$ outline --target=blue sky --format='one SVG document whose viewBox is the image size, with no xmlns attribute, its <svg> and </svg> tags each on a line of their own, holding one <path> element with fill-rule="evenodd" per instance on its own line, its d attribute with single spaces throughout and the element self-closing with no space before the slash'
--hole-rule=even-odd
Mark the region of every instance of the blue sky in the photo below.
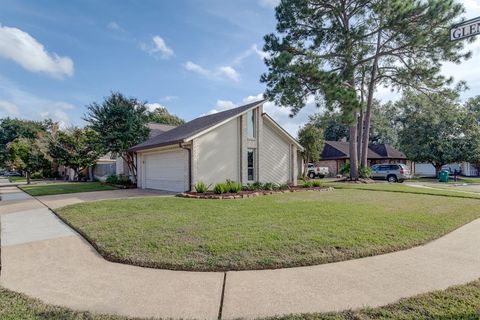
<svg viewBox="0 0 480 320">
<path fill-rule="evenodd" d="M 264 91 L 264 85 L 259 82 L 259 77 L 266 69 L 262 60 L 263 36 L 275 30 L 274 8 L 277 0 L 115 1 L 32 1 L 0 0 L 0 117 L 9 116 L 33 119 L 50 117 L 67 125 L 83 125 L 82 117 L 86 111 L 85 106 L 94 101 L 99 102 L 113 90 L 149 102 L 151 109 L 159 105 L 166 106 L 169 111 L 189 120 L 206 113 L 221 110 L 256 99 Z M 445 66 L 445 73 L 454 75 L 457 80 L 466 79 L 472 88 L 468 95 L 480 93 L 480 76 L 478 70 L 478 57 L 474 54 L 473 59 L 461 66 Z M 294 119 L 288 119 L 288 110 L 281 109 L 269 103 L 265 109 L 293 134 L 315 109 L 311 104 Z M 480 15 L 480 0 L 463 0 L 470 17 Z M 378 95 L 382 100 L 395 99 L 399 95 L 380 88 Z M 475 53 L 479 51 L 480 38 L 472 47 Z"/>
</svg>

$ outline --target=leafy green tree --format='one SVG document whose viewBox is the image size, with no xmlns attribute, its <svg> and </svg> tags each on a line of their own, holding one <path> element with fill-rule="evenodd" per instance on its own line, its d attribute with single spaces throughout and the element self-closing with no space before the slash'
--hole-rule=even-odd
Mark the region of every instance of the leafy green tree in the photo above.
<svg viewBox="0 0 480 320">
<path fill-rule="evenodd" d="M 150 122 L 169 125 L 175 125 L 177 126 L 185 123 L 185 121 L 181 118 L 168 112 L 169 111 L 165 108 L 163 107 L 159 107 L 148 113 L 148 117 Z"/>
<path fill-rule="evenodd" d="M 402 128 L 399 133 L 399 144 L 409 159 L 414 161 L 431 163 L 435 168 L 437 174 L 445 164 L 470 160 L 474 154 L 479 154 L 480 146 L 480 131 L 478 123 L 471 115 L 466 108 L 459 103 L 458 93 L 450 91 L 443 92 L 427 96 L 422 94 L 407 93 L 397 104 L 404 112 L 401 118 Z"/>
<path fill-rule="evenodd" d="M 464 11 L 463 6 L 450 0 L 435 0 L 429 1 L 403 0 L 385 1 L 376 1 L 371 14 L 373 29 L 369 29 L 373 44 L 366 59 L 368 72 L 366 79 L 362 86 L 365 85 L 366 105 L 365 113 L 361 117 L 364 122 L 363 127 L 361 160 L 360 165 L 367 166 L 368 145 L 371 117 L 375 106 L 374 95 L 376 87 L 380 84 L 399 89 L 413 89 L 424 93 L 442 90 L 443 86 L 452 82 L 451 78 L 446 78 L 439 73 L 443 61 L 450 61 L 459 63 L 464 59 L 469 58 L 471 53 L 462 51 L 464 42 L 453 42 L 449 40 L 449 27 L 457 20 Z"/>
<path fill-rule="evenodd" d="M 26 172 L 27 184 L 31 184 L 31 174 L 34 172 L 40 171 L 51 165 L 49 159 L 45 155 L 45 153 L 42 147 L 42 142 L 38 139 L 31 139 L 20 137 L 8 144 L 7 149 L 9 156 L 9 161 L 11 161 L 11 166 L 23 171 Z"/>
<path fill-rule="evenodd" d="M 323 130 L 324 136 L 324 141 L 339 141 L 343 139 L 348 140 L 349 136 L 349 126 L 343 123 L 341 114 L 337 111 L 328 111 L 312 115 L 309 119 L 309 123 Z"/>
<path fill-rule="evenodd" d="M 36 121 L 25 120 L 19 119 L 5 118 L 0 120 L 0 167 L 5 167 L 9 161 L 9 153 L 7 149 L 7 145 L 11 142 L 20 137 L 31 139 L 36 139 L 40 135 L 45 133 L 50 130 L 53 124 L 52 120 Z"/>
<path fill-rule="evenodd" d="M 393 103 L 387 103 L 382 105 L 377 101 L 374 109 L 370 133 L 369 143 L 386 143 L 397 147 L 398 139 L 398 121 L 399 111 Z M 314 125 L 319 128 L 323 129 L 324 135 L 324 139 L 327 141 L 339 141 L 344 140 L 348 141 L 349 137 L 349 126 L 343 123 L 341 114 L 337 111 L 327 111 L 326 112 L 317 114 L 310 116 L 309 123 Z"/>
<path fill-rule="evenodd" d="M 266 96 L 282 106 L 289 106 L 294 116 L 313 95 L 318 104 L 324 104 L 332 110 L 337 106 L 342 112 L 343 121 L 349 124 L 350 158 L 350 178 L 358 179 L 358 150 L 366 150 L 368 142 L 359 149 L 357 145 L 359 128 L 365 128 L 361 134 L 368 140 L 373 97 L 377 85 L 381 83 L 401 88 L 413 86 L 420 90 L 426 87 L 441 86 L 447 79 L 437 75 L 443 60 L 458 62 L 469 54 L 461 54 L 462 42 L 448 42 L 448 27 L 462 12 L 462 6 L 450 0 L 417 1 L 413 0 L 346 0 L 338 1 L 316 0 L 283 0 L 276 9 L 277 33 L 266 35 L 264 50 L 270 55 L 265 61 L 269 71 L 260 79 L 267 84 Z M 363 125 L 357 125 L 359 115 Z"/>
<path fill-rule="evenodd" d="M 90 128 L 97 132 L 100 144 L 106 152 L 110 152 L 114 156 L 120 156 L 126 163 L 132 175 L 135 183 L 137 170 L 134 153 L 128 152 L 128 149 L 139 143 L 143 142 L 148 138 L 149 132 L 147 125 L 149 119 L 145 103 L 133 98 L 128 98 L 120 93 L 113 93 L 100 104 L 94 102 L 88 106 L 88 113 L 83 120 L 88 122 Z"/>
<path fill-rule="evenodd" d="M 96 162 L 104 153 L 103 147 L 99 144 L 99 138 L 97 133 L 91 129 L 82 129 L 73 127 L 64 131 L 60 131 L 49 140 L 49 153 L 51 157 L 57 161 L 57 163 L 72 168 L 75 174 L 75 179 L 78 179 L 80 172 L 86 168 L 93 166 Z"/>
<path fill-rule="evenodd" d="M 400 126 L 399 117 L 402 111 L 398 109 L 394 103 L 389 102 L 385 104 L 381 104 L 377 102 L 373 109 L 372 121 L 370 130 L 369 131 L 369 143 L 374 144 L 389 144 L 395 147 L 398 147 L 398 131 L 400 130 Z"/>
<path fill-rule="evenodd" d="M 306 177 L 308 173 L 308 163 L 318 161 L 324 145 L 323 132 L 321 129 L 311 124 L 307 124 L 299 130 L 298 137 L 299 143 L 304 147 L 304 151 L 302 153 L 303 158 L 305 167 L 304 170 L 304 177 Z"/>
</svg>

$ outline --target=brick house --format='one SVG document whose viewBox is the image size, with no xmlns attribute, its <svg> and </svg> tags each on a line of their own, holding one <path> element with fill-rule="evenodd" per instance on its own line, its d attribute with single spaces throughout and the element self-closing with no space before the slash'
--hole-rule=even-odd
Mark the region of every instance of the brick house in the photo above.
<svg viewBox="0 0 480 320">
<path fill-rule="evenodd" d="M 349 143 L 340 141 L 325 141 L 325 144 L 320 156 L 320 160 L 318 163 L 320 166 L 329 168 L 330 176 L 336 176 L 342 167 L 350 157 L 349 150 Z M 411 172 L 414 172 L 414 163 L 406 158 L 404 153 L 387 144 L 374 144 L 369 145 L 368 154 L 368 164 L 369 166 L 380 163 L 401 163 L 405 164 L 410 168 Z"/>
</svg>

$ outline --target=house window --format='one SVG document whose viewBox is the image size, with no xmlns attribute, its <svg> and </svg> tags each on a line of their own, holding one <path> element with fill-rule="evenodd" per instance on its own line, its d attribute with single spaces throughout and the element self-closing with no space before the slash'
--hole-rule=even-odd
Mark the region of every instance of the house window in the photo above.
<svg viewBox="0 0 480 320">
<path fill-rule="evenodd" d="M 248 149 L 247 154 L 247 169 L 248 181 L 255 181 L 255 149 Z"/>
<path fill-rule="evenodd" d="M 247 112 L 247 137 L 252 139 L 255 138 L 255 119 L 255 112 L 252 110 L 251 110 Z"/>
</svg>

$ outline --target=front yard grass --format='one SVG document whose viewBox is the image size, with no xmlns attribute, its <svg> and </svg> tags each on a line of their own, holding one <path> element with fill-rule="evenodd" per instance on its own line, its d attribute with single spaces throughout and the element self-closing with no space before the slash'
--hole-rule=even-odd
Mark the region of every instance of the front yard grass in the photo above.
<svg viewBox="0 0 480 320">
<path fill-rule="evenodd" d="M 399 187 L 402 192 L 387 192 L 344 188 L 328 192 L 298 192 L 235 200 L 204 200 L 177 198 L 144 198 L 104 201 L 79 204 L 59 209 L 58 214 L 85 235 L 96 247 L 101 254 L 109 260 L 151 267 L 187 270 L 209 271 L 277 268 L 319 264 L 345 260 L 400 250 L 428 242 L 480 217 L 479 200 L 452 196 L 449 192 L 439 191 L 437 195 L 416 194 L 412 192 L 424 190 L 398 185 L 387 185 L 391 188 Z M 439 196 L 443 192 L 450 197 Z"/>
<path fill-rule="evenodd" d="M 272 318 L 267 320 L 367 320 L 391 319 L 400 320 L 435 319 L 475 320 L 480 318 L 480 282 L 478 280 L 467 284 L 451 287 L 442 291 L 436 291 L 404 299 L 386 306 L 374 308 L 366 308 L 356 311 L 346 311 L 335 313 L 318 313 L 295 315 L 290 315 Z M 0 318 L 6 320 L 16 320 L 20 319 L 41 320 L 53 319 L 72 320 L 127 320 L 123 317 L 92 314 L 87 312 L 77 312 L 66 308 L 47 305 L 36 299 L 30 298 L 22 294 L 16 293 L 6 289 L 0 288 Z"/>
<path fill-rule="evenodd" d="M 24 191 L 33 196 L 39 196 L 50 195 L 63 194 L 85 192 L 98 191 L 115 190 L 116 188 L 108 185 L 102 184 L 98 182 L 69 182 L 67 183 L 54 183 L 42 184 L 24 185 L 19 187 Z"/>
</svg>

